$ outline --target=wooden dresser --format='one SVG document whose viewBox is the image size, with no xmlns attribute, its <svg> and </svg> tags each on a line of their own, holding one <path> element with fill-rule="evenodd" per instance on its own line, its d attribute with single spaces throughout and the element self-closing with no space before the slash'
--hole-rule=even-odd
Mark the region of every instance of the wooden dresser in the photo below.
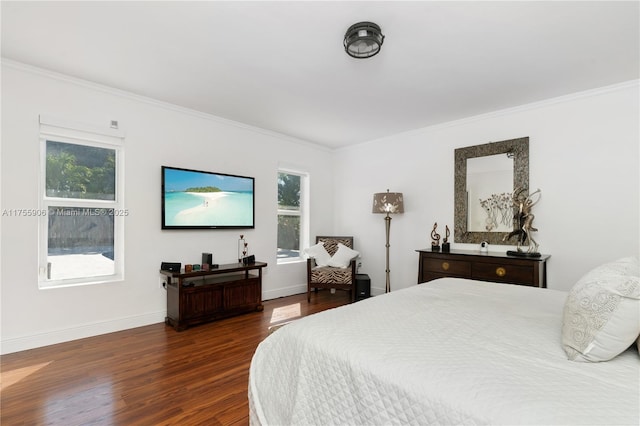
<svg viewBox="0 0 640 426">
<path fill-rule="evenodd" d="M 178 272 L 160 271 L 166 281 L 167 297 L 167 316 L 164 323 L 172 326 L 178 331 L 184 330 L 188 326 L 244 313 L 263 310 L 262 299 L 262 268 L 266 267 L 268 263 L 256 262 L 247 265 L 236 263 L 221 265 L 214 269 L 206 271 Z"/>
<path fill-rule="evenodd" d="M 550 256 L 546 255 L 536 258 L 510 256 L 498 252 L 483 253 L 476 251 L 453 250 L 449 253 L 439 252 L 434 252 L 429 249 L 416 250 L 419 254 L 418 283 L 421 283 L 444 277 L 455 277 L 539 287 L 546 288 L 546 261 Z"/>
</svg>

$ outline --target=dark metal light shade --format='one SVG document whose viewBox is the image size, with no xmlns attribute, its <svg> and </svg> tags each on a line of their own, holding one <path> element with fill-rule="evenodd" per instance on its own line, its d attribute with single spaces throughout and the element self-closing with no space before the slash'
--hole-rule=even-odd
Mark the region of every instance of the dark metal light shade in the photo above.
<svg viewBox="0 0 640 426">
<path fill-rule="evenodd" d="M 344 40 L 344 45 L 346 53 L 352 57 L 357 58 L 368 58 L 376 55 L 380 50 L 384 40 L 384 36 L 381 32 L 380 28 L 377 24 L 370 22 L 361 22 L 351 26 L 346 32 Z"/>
</svg>

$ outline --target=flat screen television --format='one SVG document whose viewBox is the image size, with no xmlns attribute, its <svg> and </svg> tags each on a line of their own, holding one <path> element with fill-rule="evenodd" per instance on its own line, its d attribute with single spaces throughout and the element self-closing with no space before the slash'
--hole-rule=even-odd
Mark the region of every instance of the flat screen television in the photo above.
<svg viewBox="0 0 640 426">
<path fill-rule="evenodd" d="M 242 229 L 255 227 L 255 209 L 254 178 L 234 175 L 162 166 L 162 229 Z"/>
</svg>

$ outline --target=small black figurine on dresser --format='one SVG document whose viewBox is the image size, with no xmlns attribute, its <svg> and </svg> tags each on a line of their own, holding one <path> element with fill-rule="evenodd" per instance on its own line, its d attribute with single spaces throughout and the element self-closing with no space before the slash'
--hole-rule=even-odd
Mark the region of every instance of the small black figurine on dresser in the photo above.
<svg viewBox="0 0 640 426">
<path fill-rule="evenodd" d="M 436 231 L 437 226 L 437 222 L 435 222 L 431 234 L 432 241 L 431 246 L 432 251 L 436 251 L 436 252 L 440 251 L 440 246 L 439 244 L 440 236 Z"/>
<path fill-rule="evenodd" d="M 442 252 L 447 253 L 451 252 L 450 251 L 450 244 L 448 241 L 450 235 L 450 231 L 447 225 L 445 225 L 445 236 L 443 240 L 442 248 Z"/>
</svg>

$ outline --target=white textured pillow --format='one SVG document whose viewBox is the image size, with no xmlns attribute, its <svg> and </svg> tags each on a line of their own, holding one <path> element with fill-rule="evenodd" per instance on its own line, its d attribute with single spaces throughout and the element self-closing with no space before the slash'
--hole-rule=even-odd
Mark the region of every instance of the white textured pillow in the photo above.
<svg viewBox="0 0 640 426">
<path fill-rule="evenodd" d="M 600 266 L 587 273 L 571 289 L 565 303 L 563 314 L 562 339 L 563 347 L 569 359 L 574 361 L 593 362 L 610 360 L 630 347 L 640 334 L 640 264 L 636 258 L 624 258 Z"/>
<path fill-rule="evenodd" d="M 328 266 L 331 257 L 324 247 L 324 242 L 320 242 L 304 250 L 305 254 L 312 258 L 314 258 L 317 266 Z"/>
<path fill-rule="evenodd" d="M 348 267 L 351 260 L 359 256 L 359 252 L 351 249 L 341 243 L 338 243 L 338 248 L 335 254 L 333 255 L 328 263 L 329 266 L 343 268 Z"/>
</svg>

